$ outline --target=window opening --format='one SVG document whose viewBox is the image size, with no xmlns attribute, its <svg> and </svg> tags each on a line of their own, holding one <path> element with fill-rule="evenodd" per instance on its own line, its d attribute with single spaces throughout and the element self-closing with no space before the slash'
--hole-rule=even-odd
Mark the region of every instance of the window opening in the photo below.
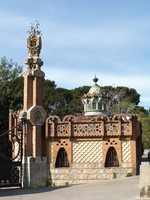
<svg viewBox="0 0 150 200">
<path fill-rule="evenodd" d="M 87 107 L 89 111 L 90 109 L 91 111 L 91 103 L 88 103 Z"/>
<path fill-rule="evenodd" d="M 102 103 L 100 103 L 102 102 L 98 103 L 98 109 L 101 110 L 102 110 Z"/>
<path fill-rule="evenodd" d="M 106 112 L 106 103 L 104 103 L 104 109 Z"/>
<path fill-rule="evenodd" d="M 116 151 L 114 148 L 115 147 L 110 147 L 107 153 L 105 165 L 105 167 L 119 167 L 119 163 Z"/>
<path fill-rule="evenodd" d="M 92 105 L 92 109 L 95 110 L 96 110 L 96 102 L 93 102 Z"/>
<path fill-rule="evenodd" d="M 55 166 L 56 168 L 63 167 L 69 167 L 69 164 L 67 154 L 65 149 L 64 148 L 60 148 L 59 152 L 58 152 Z"/>
</svg>

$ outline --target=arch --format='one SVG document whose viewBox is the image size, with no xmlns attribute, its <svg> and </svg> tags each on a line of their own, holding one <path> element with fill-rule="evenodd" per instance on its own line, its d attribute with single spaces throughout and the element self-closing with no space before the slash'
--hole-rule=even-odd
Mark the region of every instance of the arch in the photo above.
<svg viewBox="0 0 150 200">
<path fill-rule="evenodd" d="M 92 101 L 92 109 L 94 110 L 98 109 L 96 108 L 97 106 L 96 105 L 97 103 L 95 99 Z"/>
<path fill-rule="evenodd" d="M 117 153 L 114 147 L 110 147 L 108 150 L 105 163 L 105 167 L 119 167 L 119 163 L 117 155 Z"/>
<path fill-rule="evenodd" d="M 62 121 L 64 122 L 68 122 L 72 120 L 73 118 L 74 120 L 74 116 L 72 115 L 66 115 L 63 119 Z"/>
<path fill-rule="evenodd" d="M 87 110 L 91 110 L 92 108 L 92 104 L 89 102 L 87 105 Z"/>
<path fill-rule="evenodd" d="M 69 167 L 69 165 L 67 153 L 65 149 L 64 148 L 60 148 L 57 155 L 55 166 L 55 168 L 64 167 Z"/>
<path fill-rule="evenodd" d="M 55 115 L 53 115 L 49 116 L 46 120 L 46 123 L 51 122 L 61 122 L 60 118 L 59 117 Z"/>
<path fill-rule="evenodd" d="M 101 110 L 102 110 L 102 102 L 101 100 L 98 104 L 98 109 Z"/>
<path fill-rule="evenodd" d="M 106 107 L 106 103 L 103 103 L 103 110 L 106 111 L 107 110 Z"/>
</svg>

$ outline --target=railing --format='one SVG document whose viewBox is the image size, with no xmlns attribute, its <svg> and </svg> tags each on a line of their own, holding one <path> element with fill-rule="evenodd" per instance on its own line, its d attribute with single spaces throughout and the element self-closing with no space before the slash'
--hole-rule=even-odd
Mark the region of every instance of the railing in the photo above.
<svg viewBox="0 0 150 200">
<path fill-rule="evenodd" d="M 22 123 L 18 124 L 10 130 L 0 135 L 0 178 L 0 187 L 15 186 L 21 186 L 22 170 L 22 127 Z"/>
<path fill-rule="evenodd" d="M 117 120 L 112 120 L 90 121 L 74 121 L 76 120 L 61 121 L 57 119 L 58 120 L 47 120 L 46 125 L 46 137 L 80 137 L 91 137 L 114 136 L 131 136 L 132 134 L 132 120 L 124 120 L 124 121 L 119 119 Z"/>
</svg>

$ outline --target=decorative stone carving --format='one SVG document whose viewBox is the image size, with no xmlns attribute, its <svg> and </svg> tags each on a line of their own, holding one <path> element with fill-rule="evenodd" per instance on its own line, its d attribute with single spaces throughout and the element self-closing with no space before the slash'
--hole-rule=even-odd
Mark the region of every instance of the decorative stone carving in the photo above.
<svg viewBox="0 0 150 200">
<path fill-rule="evenodd" d="M 25 64 L 27 65 L 27 69 L 23 74 L 24 78 L 26 76 L 34 76 L 43 77 L 46 75 L 40 69 L 43 64 L 43 62 L 39 57 L 39 56 L 41 49 L 42 44 L 41 37 L 42 36 L 38 35 L 39 33 L 39 31 L 35 29 L 38 27 L 38 24 L 36 28 L 32 27 L 31 30 L 32 31 L 29 31 L 30 34 L 28 38 L 27 39 L 27 45 L 29 56 L 29 57 L 25 59 Z"/>
<path fill-rule="evenodd" d="M 36 57 L 38 57 L 40 53 L 41 47 L 42 46 L 41 37 L 35 34 L 31 34 L 27 39 L 27 45 L 29 56 L 30 57 L 38 56 Z"/>
<path fill-rule="evenodd" d="M 27 118 L 31 123 L 33 126 L 40 126 L 44 124 L 42 123 L 44 123 L 47 116 L 47 114 L 45 110 L 44 110 L 42 106 L 32 106 L 27 112 Z"/>
<path fill-rule="evenodd" d="M 23 77 L 30 76 L 32 76 L 32 70 L 30 69 L 28 69 L 23 72 Z"/>
<path fill-rule="evenodd" d="M 27 65 L 27 69 L 33 69 L 31 70 L 36 69 L 40 69 L 43 64 L 43 61 L 38 57 L 29 57 L 25 59 L 25 64 Z"/>
<path fill-rule="evenodd" d="M 23 120 L 27 119 L 27 113 L 25 111 L 21 111 L 19 115 L 19 120 Z"/>
<path fill-rule="evenodd" d="M 38 77 L 45 77 L 45 73 L 39 69 L 36 69 L 32 71 L 32 75 Z"/>
</svg>

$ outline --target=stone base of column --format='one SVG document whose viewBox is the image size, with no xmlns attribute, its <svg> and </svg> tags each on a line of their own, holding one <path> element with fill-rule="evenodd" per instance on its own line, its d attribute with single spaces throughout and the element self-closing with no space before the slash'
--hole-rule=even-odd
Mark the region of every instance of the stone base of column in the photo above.
<svg viewBox="0 0 150 200">
<path fill-rule="evenodd" d="M 49 168 L 48 164 L 47 163 L 47 158 L 45 157 L 37 157 L 35 158 L 31 156 L 29 156 L 23 159 L 22 176 L 22 185 L 23 187 L 27 187 L 28 185 L 35 186 L 46 186 L 47 182 L 48 182 Z"/>
<path fill-rule="evenodd" d="M 150 166 L 148 162 L 142 162 L 140 168 L 140 197 L 148 197 L 146 198 L 150 197 Z"/>
</svg>

